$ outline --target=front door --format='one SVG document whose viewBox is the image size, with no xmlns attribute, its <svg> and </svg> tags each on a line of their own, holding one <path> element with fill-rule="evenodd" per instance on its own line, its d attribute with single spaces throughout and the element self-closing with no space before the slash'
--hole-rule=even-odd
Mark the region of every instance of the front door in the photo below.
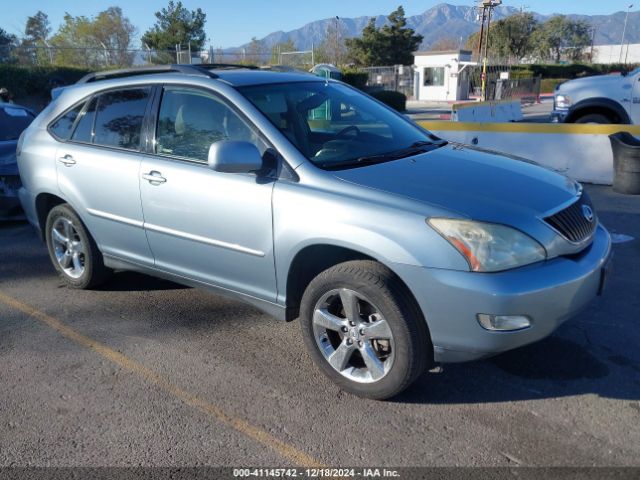
<svg viewBox="0 0 640 480">
<path fill-rule="evenodd" d="M 58 147 L 56 157 L 56 166 L 59 188 L 84 221 L 103 253 L 146 265 L 153 265 L 153 260 L 143 227 L 143 218 L 139 187 L 139 173 L 141 158 L 139 151 L 142 125 L 151 90 L 146 88 L 132 88 L 104 93 L 91 99 L 82 111 L 69 141 Z"/>
<path fill-rule="evenodd" d="M 252 128 L 227 104 L 212 92 L 191 88 L 166 86 L 163 90 L 156 129 L 155 154 L 146 156 L 142 161 L 140 187 L 147 235 L 157 268 L 186 277 L 270 301 L 275 301 L 276 290 L 273 248 L 271 199 L 274 181 L 251 174 L 222 173 L 211 170 L 206 163 L 210 144 L 222 140 L 241 140 L 254 142 L 263 153 L 267 146 Z"/>
<path fill-rule="evenodd" d="M 633 124 L 640 124 L 640 70 L 638 70 L 633 81 L 633 91 L 631 109 L 631 120 Z"/>
</svg>

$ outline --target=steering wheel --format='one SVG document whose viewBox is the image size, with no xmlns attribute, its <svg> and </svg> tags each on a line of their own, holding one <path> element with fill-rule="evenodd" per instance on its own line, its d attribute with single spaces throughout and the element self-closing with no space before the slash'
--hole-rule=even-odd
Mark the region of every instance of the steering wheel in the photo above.
<svg viewBox="0 0 640 480">
<path fill-rule="evenodd" d="M 335 139 L 344 137 L 350 132 L 355 132 L 356 136 L 360 135 L 361 131 L 360 130 L 357 126 L 353 125 L 346 127 L 341 130 L 336 134 Z"/>
</svg>

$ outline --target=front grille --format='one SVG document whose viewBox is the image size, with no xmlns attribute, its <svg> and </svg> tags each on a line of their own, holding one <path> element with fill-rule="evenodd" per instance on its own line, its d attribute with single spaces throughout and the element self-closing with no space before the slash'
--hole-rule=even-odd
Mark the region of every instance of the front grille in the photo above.
<svg viewBox="0 0 640 480">
<path fill-rule="evenodd" d="M 574 243 L 580 243 L 586 240 L 592 236 L 597 226 L 597 217 L 591 201 L 587 193 L 583 191 L 582 195 L 578 200 L 568 207 L 553 215 L 545 218 L 544 220 L 564 237 L 568 240 Z M 589 210 L 592 212 L 592 219 L 590 222 L 587 217 Z"/>
</svg>

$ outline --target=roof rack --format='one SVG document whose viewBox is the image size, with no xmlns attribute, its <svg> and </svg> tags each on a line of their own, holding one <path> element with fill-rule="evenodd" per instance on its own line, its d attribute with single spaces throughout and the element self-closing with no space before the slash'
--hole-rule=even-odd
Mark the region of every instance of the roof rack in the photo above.
<svg viewBox="0 0 640 480">
<path fill-rule="evenodd" d="M 77 83 L 81 84 L 104 80 L 129 77 L 133 76 L 160 73 L 168 73 L 172 72 L 206 76 L 210 78 L 218 78 L 218 76 L 207 69 L 216 68 L 209 65 L 171 64 L 173 65 L 164 65 L 148 66 L 131 68 L 91 73 L 81 78 Z"/>
<path fill-rule="evenodd" d="M 252 65 L 225 63 L 211 63 L 207 64 L 203 64 L 193 65 L 205 69 L 241 69 L 257 70 L 261 69 L 256 65 Z"/>
</svg>

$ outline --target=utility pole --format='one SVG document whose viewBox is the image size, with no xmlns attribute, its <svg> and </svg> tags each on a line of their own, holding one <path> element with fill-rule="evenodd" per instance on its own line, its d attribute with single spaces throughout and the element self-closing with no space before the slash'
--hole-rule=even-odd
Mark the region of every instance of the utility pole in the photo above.
<svg viewBox="0 0 640 480">
<path fill-rule="evenodd" d="M 621 42 L 620 47 L 619 63 L 622 63 L 622 57 L 623 49 L 627 26 L 628 18 L 631 8 L 633 8 L 633 4 L 630 4 L 627 9 L 623 30 Z"/>
<path fill-rule="evenodd" d="M 334 52 L 334 64 L 337 68 L 338 65 L 339 49 L 340 49 L 339 42 L 340 41 L 339 36 L 339 16 L 335 16 L 336 23 L 335 21 L 336 36 L 335 34 L 336 40 Z"/>
<path fill-rule="evenodd" d="M 481 14 L 482 22 L 480 34 L 479 49 L 479 54 L 482 59 L 482 73 L 481 77 L 482 81 L 481 94 L 481 100 L 486 101 L 487 68 L 488 58 L 488 47 L 490 30 L 490 26 L 493 9 L 502 4 L 502 0 L 481 0 L 478 8 L 483 13 Z M 486 30 L 485 27 L 485 20 L 486 22 Z"/>
</svg>

